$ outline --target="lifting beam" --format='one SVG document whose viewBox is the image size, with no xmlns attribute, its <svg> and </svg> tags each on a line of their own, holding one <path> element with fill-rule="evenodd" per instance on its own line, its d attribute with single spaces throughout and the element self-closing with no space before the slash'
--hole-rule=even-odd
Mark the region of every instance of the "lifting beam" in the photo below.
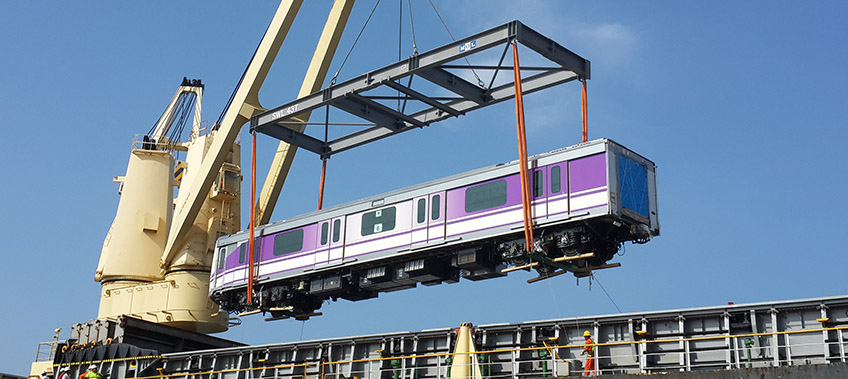
<svg viewBox="0 0 848 379">
<path fill-rule="evenodd" d="M 455 65 L 455 61 L 501 46 L 504 56 L 513 41 L 523 45 L 544 58 L 548 66 L 524 69 L 535 73 L 522 79 L 522 92 L 527 94 L 574 80 L 586 80 L 590 78 L 590 62 L 516 20 L 508 23 L 419 54 L 340 83 L 329 86 L 320 91 L 258 114 L 251 119 L 251 129 L 311 151 L 325 158 L 337 153 L 393 135 L 421 127 L 510 99 L 516 94 L 511 80 L 504 84 L 495 85 L 494 80 L 486 87 L 481 87 L 451 72 L 463 69 L 493 70 L 495 74 L 511 67 L 502 65 L 503 59 L 496 65 Z M 326 105 L 364 120 L 374 126 L 327 141 L 302 133 L 306 115 Z M 397 110 L 381 103 L 380 90 L 403 93 L 402 99 L 420 102 L 423 108 Z M 430 87 L 412 88 L 410 77 L 421 77 Z M 452 93 L 453 97 L 442 97 L 445 92 Z M 432 94 L 424 93 L 429 89 Z"/>
</svg>

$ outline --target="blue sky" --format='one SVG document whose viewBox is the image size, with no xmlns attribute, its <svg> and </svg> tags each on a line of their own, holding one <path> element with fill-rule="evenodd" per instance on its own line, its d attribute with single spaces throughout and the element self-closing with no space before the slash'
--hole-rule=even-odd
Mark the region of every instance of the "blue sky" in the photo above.
<svg viewBox="0 0 848 379">
<path fill-rule="evenodd" d="M 529 273 L 517 272 L 501 279 L 427 287 L 392 293 L 368 301 L 325 303 L 322 316 L 303 323 L 289 320 L 266 323 L 257 315 L 221 336 L 253 344 L 454 326 L 464 321 L 479 324 L 615 313 L 616 307 L 597 285 L 600 281 L 621 311 L 631 312 L 847 294 L 844 277 L 847 264 L 844 226 L 848 121 L 848 3 L 835 1 L 678 2 L 444 1 L 434 1 L 457 38 L 517 19 L 593 62 L 589 90 L 590 138 L 611 138 L 653 160 L 658 166 L 659 210 L 662 235 L 644 246 L 627 245 L 620 268 L 598 272 L 594 286 L 565 275 L 528 286 Z M 93 280 L 101 245 L 118 204 L 117 186 L 110 179 L 125 172 L 132 135 L 146 132 L 161 113 L 184 75 L 206 82 L 203 119 L 216 120 L 278 5 L 273 2 L 58 2 L 31 1 L 6 3 L 0 13 L 0 108 L 7 137 L 0 140 L 6 180 L 0 188 L 0 224 L 8 242 L 0 283 L 0 341 L 0 372 L 26 375 L 38 342 L 50 339 L 54 328 L 62 327 L 66 339 L 70 325 L 96 317 L 100 285 Z M 332 205 L 516 158 L 513 104 L 509 102 L 334 156 L 329 162 L 325 205 Z M 539 153 L 580 142 L 580 86 L 572 83 L 525 97 L 529 153 Z M 307 0 L 259 97 L 265 107 L 293 101 L 331 2 Z M 342 80 L 398 60 L 398 1 L 383 0 L 341 75 Z M 300 151 L 272 219 L 278 220 L 313 210 L 316 201 L 321 162 L 314 155 Z M 450 41 L 427 1 L 414 0 L 413 9 L 418 49 L 424 51 Z M 374 2 L 359 1 L 338 51 L 346 52 Z M 266 172 L 276 141 L 260 135 L 260 174 Z M 412 54 L 410 31 L 404 8 L 402 58 Z"/>
</svg>

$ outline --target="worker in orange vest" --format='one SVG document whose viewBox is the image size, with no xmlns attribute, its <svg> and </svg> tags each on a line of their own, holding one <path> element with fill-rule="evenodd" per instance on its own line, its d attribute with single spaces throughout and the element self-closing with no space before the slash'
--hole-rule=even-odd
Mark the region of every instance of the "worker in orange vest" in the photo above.
<svg viewBox="0 0 848 379">
<path fill-rule="evenodd" d="M 594 363 L 595 349 L 595 345 L 591 338 L 591 334 L 589 331 L 585 331 L 583 335 L 585 339 L 584 347 L 581 355 L 587 355 L 587 359 L 584 368 L 584 376 L 594 376 L 594 372 L 595 368 Z"/>
</svg>

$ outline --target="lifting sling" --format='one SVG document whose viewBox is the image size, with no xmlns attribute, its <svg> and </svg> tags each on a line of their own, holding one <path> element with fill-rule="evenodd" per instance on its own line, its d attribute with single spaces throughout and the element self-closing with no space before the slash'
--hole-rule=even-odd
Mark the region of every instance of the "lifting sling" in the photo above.
<svg viewBox="0 0 848 379">
<path fill-rule="evenodd" d="M 530 183 L 528 169 L 528 162 L 526 142 L 526 136 L 522 93 L 519 61 L 516 41 L 512 41 L 513 57 L 513 66 L 515 89 L 515 96 L 519 158 L 522 201 L 526 252 L 532 252 L 534 247 L 534 240 L 532 226 L 532 213 L 530 195 Z"/>
<path fill-rule="evenodd" d="M 247 274 L 248 278 L 247 283 L 247 303 L 251 305 L 253 298 L 252 300 L 254 269 L 254 240 L 256 212 L 256 201 L 255 197 L 256 193 L 256 147 L 257 143 L 255 131 L 252 134 L 251 157 L 251 174 L 250 201 L 251 207 L 250 212 L 248 250 L 248 270 Z"/>
</svg>

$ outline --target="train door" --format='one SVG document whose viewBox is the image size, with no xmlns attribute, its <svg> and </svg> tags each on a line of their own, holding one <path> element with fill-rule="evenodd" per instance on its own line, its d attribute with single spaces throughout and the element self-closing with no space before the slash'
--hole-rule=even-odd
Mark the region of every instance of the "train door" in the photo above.
<svg viewBox="0 0 848 379">
<path fill-rule="evenodd" d="M 427 243 L 429 211 L 429 196 L 421 196 L 413 199 L 411 243 L 412 248 L 423 246 Z"/>
<path fill-rule="evenodd" d="M 546 184 L 546 175 L 547 167 L 542 167 L 532 170 L 531 171 L 531 186 L 530 190 L 531 202 L 533 205 L 532 214 L 534 219 L 546 219 L 548 212 Z"/>
<path fill-rule="evenodd" d="M 548 206 L 548 215 L 553 216 L 560 215 L 568 213 L 568 204 L 567 183 L 564 181 L 567 179 L 566 166 L 564 162 L 548 166 L 548 175 L 549 189 L 547 202 Z"/>
<path fill-rule="evenodd" d="M 318 223 L 316 238 L 316 247 L 314 256 L 315 258 L 314 264 L 328 263 L 330 250 L 330 232 L 331 220 L 326 220 Z"/>
<path fill-rule="evenodd" d="M 442 191 L 434 194 L 429 195 L 429 210 L 427 215 L 428 223 L 428 230 L 427 235 L 428 243 L 431 243 L 444 241 L 445 237 L 446 223 L 446 192 Z"/>
<path fill-rule="evenodd" d="M 329 249 L 329 261 L 341 260 L 344 255 L 344 230 L 345 226 L 344 217 L 337 217 L 339 218 L 334 218 L 330 224 Z"/>
</svg>

